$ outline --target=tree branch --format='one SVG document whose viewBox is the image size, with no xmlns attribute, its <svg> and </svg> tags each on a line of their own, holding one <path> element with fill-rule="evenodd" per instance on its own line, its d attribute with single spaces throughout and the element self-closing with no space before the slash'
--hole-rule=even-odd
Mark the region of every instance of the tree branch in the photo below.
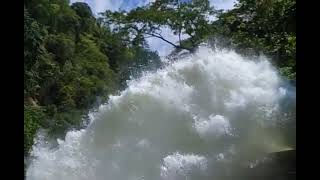
<svg viewBox="0 0 320 180">
<path fill-rule="evenodd" d="M 144 33 L 151 36 L 151 37 L 155 37 L 160 39 L 164 41 L 178 49 L 183 49 L 187 50 L 191 52 L 193 50 L 190 48 L 184 47 L 180 45 L 177 45 L 165 39 L 163 36 L 150 33 L 146 33 L 148 32 Z"/>
<path fill-rule="evenodd" d="M 158 38 L 170 44 L 176 48 L 180 47 L 171 42 L 163 38 L 162 36 L 151 33 L 144 33 L 153 37 L 154 37 Z"/>
<path fill-rule="evenodd" d="M 160 39 L 175 47 L 177 49 L 183 49 L 187 50 L 191 52 L 193 50 L 190 48 L 188 48 L 181 45 L 180 37 L 179 36 L 180 45 L 177 45 L 164 38 L 161 34 L 157 33 L 153 33 L 145 32 L 143 33 L 150 36 L 147 38 L 154 37 L 158 38 Z M 132 25 L 128 26 L 128 27 L 133 29 L 137 31 L 138 32 L 142 33 L 143 29 L 139 29 L 136 27 Z"/>
<path fill-rule="evenodd" d="M 179 45 L 181 46 L 182 45 L 181 42 L 181 28 L 182 30 L 181 26 L 182 26 L 180 23 L 179 30 L 179 35 L 178 33 L 179 39 Z M 180 0 L 178 0 L 178 9 L 180 15 Z"/>
<path fill-rule="evenodd" d="M 179 28 L 179 43 L 181 47 L 181 28 Z"/>
</svg>

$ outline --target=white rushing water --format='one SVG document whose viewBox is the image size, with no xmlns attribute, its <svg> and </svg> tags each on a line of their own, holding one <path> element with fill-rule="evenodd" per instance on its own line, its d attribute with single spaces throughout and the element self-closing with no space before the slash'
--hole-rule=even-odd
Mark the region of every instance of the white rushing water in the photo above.
<svg viewBox="0 0 320 180">
<path fill-rule="evenodd" d="M 58 140 L 58 146 L 53 148 L 39 136 L 32 152 L 33 158 L 27 169 L 27 180 L 171 180 L 212 179 L 219 176 L 226 176 L 225 172 L 237 162 L 245 162 L 256 154 L 277 151 L 292 145 L 286 142 L 285 133 L 275 126 L 281 122 L 292 121 L 283 110 L 285 98 L 295 98 L 295 93 L 284 86 L 276 71 L 264 57 L 252 60 L 241 56 L 232 51 L 213 51 L 203 46 L 195 54 L 177 61 L 154 73 L 146 74 L 139 79 L 130 81 L 127 89 L 118 96 L 111 96 L 108 104 L 100 106 L 97 112 L 90 114 L 91 122 L 86 129 L 68 132 L 64 140 Z M 295 104 L 294 99 L 291 103 Z"/>
</svg>

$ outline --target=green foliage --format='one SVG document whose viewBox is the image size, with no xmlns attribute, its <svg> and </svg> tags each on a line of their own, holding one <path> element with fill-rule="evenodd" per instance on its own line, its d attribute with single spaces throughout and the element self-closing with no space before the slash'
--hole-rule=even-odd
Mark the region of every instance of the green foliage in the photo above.
<svg viewBox="0 0 320 180">
<path fill-rule="evenodd" d="M 234 46 L 239 50 L 253 49 L 257 52 L 263 52 L 272 58 L 277 66 L 280 68 L 280 72 L 289 79 L 295 79 L 296 46 L 295 23 L 295 13 L 296 11 L 295 0 L 264 0 L 260 1 L 246 0 L 240 0 L 236 6 L 236 8 L 219 16 L 219 20 L 213 23 L 213 27 L 218 27 L 220 34 L 227 36 L 231 39 Z"/>
<path fill-rule="evenodd" d="M 56 35 L 49 35 L 46 39 L 45 45 L 48 52 L 52 54 L 53 60 L 56 61 L 59 66 L 62 67 L 66 62 L 71 60 L 74 54 L 75 49 L 75 45 L 73 40 L 65 34 L 58 34 Z"/>
<path fill-rule="evenodd" d="M 80 42 L 78 48 L 79 52 L 75 58 L 75 64 L 77 64 L 76 68 L 80 74 L 74 83 L 77 85 L 77 91 L 75 95 L 75 98 L 77 102 L 77 107 L 82 108 L 87 107 L 85 106 L 94 102 L 94 98 L 98 96 L 106 97 L 106 95 L 114 91 L 116 87 L 115 80 L 115 75 L 113 71 L 109 68 L 108 61 L 108 57 L 100 51 L 98 46 L 96 45 L 94 41 L 90 39 L 90 36 L 84 36 Z"/>
<path fill-rule="evenodd" d="M 59 137 L 60 136 L 65 133 L 66 133 L 66 131 L 72 128 L 76 128 L 80 126 L 83 112 L 80 110 L 71 110 L 73 111 L 56 113 L 53 116 L 49 118 L 47 123 L 46 126 L 49 130 L 49 133 Z"/>
<path fill-rule="evenodd" d="M 57 17 L 57 26 L 54 30 L 58 33 L 60 33 L 69 34 L 67 35 L 75 39 L 75 34 L 77 31 L 79 27 L 81 22 L 81 18 L 77 15 L 77 13 L 67 6 L 68 7 L 64 7 Z"/>
<path fill-rule="evenodd" d="M 296 78 L 296 73 L 294 69 L 292 69 L 294 68 L 289 66 L 285 66 L 279 69 L 281 75 L 285 77 L 290 80 L 295 80 Z"/>
<path fill-rule="evenodd" d="M 123 82 L 121 85 L 122 88 L 126 87 L 125 80 L 132 78 L 136 78 L 140 77 L 142 72 L 151 71 L 153 71 L 160 68 L 162 63 L 161 62 L 160 58 L 157 53 L 143 48 L 138 47 L 133 50 L 134 58 L 128 63 L 122 66 L 120 73 L 121 82 Z"/>
<path fill-rule="evenodd" d="M 129 32 L 135 36 L 133 40 L 134 44 L 144 45 L 144 39 L 150 37 L 156 37 L 170 44 L 178 49 L 184 49 L 192 51 L 214 30 L 209 27 L 208 15 L 213 15 L 219 12 L 214 10 L 210 5 L 208 0 L 194 0 L 190 1 L 168 0 L 158 0 L 148 6 L 143 7 L 139 7 L 129 12 L 112 12 L 108 10 L 102 14 L 104 17 L 104 22 L 107 24 L 112 24 L 116 26 L 115 31 L 120 32 Z M 177 43 L 164 38 L 161 33 L 161 27 L 168 27 L 172 29 L 174 33 L 179 36 L 179 42 Z M 186 34 L 190 36 L 188 43 L 181 40 L 181 34 Z"/>
<path fill-rule="evenodd" d="M 69 6 L 69 2 L 65 0 L 26 0 L 24 10 L 24 64 L 25 68 L 24 72 L 25 120 L 25 129 L 24 133 L 25 137 L 25 155 L 27 155 L 33 143 L 34 136 L 39 128 L 47 129 L 50 136 L 60 135 L 70 128 L 76 128 L 81 126 L 82 118 L 85 113 L 97 103 L 106 102 L 109 94 L 116 92 L 132 74 L 131 71 L 139 72 L 148 69 L 141 66 L 152 68 L 151 64 L 158 66 L 160 61 L 157 54 L 148 50 L 141 46 L 142 41 L 137 38 L 134 40 L 129 37 L 130 31 L 121 31 L 117 32 L 111 31 L 109 27 L 102 24 L 100 20 L 94 17 L 91 10 L 87 4 L 78 2 Z M 148 58 L 157 59 L 154 63 L 147 61 Z"/>
<path fill-rule="evenodd" d="M 76 13 L 79 18 L 78 17 L 78 22 L 75 27 L 75 42 L 78 43 L 79 39 L 81 34 L 85 33 L 89 33 L 94 30 L 95 20 L 95 19 L 90 8 L 86 3 L 76 2 L 71 5 L 71 9 Z"/>
<path fill-rule="evenodd" d="M 24 9 L 24 61 L 24 65 L 26 69 L 24 75 L 24 79 L 25 83 L 24 84 L 25 94 L 27 94 L 34 95 L 36 92 L 39 85 L 37 83 L 38 78 L 39 80 L 38 72 L 38 68 L 37 61 L 40 59 L 44 52 L 42 45 L 43 39 L 44 34 L 45 36 L 45 32 L 44 30 L 38 23 L 31 18 L 30 18 L 28 13 L 26 9 Z"/>
<path fill-rule="evenodd" d="M 73 3 L 71 6 L 71 7 L 76 13 L 79 17 L 84 18 L 90 19 L 94 17 L 93 16 L 92 12 L 90 8 L 86 3 L 76 2 L 77 3 Z"/>
<path fill-rule="evenodd" d="M 30 150 L 34 142 L 33 141 L 35 135 L 37 130 L 40 126 L 41 121 L 43 120 L 45 116 L 42 108 L 25 105 L 24 108 L 24 154 L 26 155 Z"/>
</svg>

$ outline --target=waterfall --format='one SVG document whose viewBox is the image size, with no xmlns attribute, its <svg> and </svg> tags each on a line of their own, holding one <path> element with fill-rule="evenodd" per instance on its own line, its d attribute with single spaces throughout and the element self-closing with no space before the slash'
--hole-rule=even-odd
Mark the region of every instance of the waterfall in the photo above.
<svg viewBox="0 0 320 180">
<path fill-rule="evenodd" d="M 44 139 L 45 134 L 39 133 L 31 153 L 33 157 L 27 169 L 27 180 L 172 180 L 213 179 L 217 177 L 232 177 L 232 172 L 236 172 L 238 166 L 249 167 L 251 159 L 261 154 L 292 148 L 296 144 L 292 144 L 293 133 L 289 133 L 292 122 L 295 122 L 295 89 L 287 85 L 265 56 L 252 58 L 244 57 L 230 50 L 214 50 L 202 46 L 196 53 L 182 58 L 169 64 L 155 72 L 146 73 L 138 79 L 130 80 L 126 89 L 116 96 L 110 96 L 108 103 L 100 106 L 97 112 L 89 114 L 91 122 L 85 129 L 69 131 L 63 140 L 57 139 L 58 145 L 53 148 Z"/>
</svg>

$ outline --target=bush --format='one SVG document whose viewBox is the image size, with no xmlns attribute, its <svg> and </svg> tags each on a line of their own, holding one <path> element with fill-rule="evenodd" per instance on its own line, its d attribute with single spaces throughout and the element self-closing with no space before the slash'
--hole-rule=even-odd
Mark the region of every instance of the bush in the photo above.
<svg viewBox="0 0 320 180">
<path fill-rule="evenodd" d="M 35 106 L 24 105 L 24 151 L 25 155 L 28 154 L 34 142 L 34 137 L 37 131 L 40 126 L 40 122 L 45 118 L 45 116 L 43 108 Z"/>
</svg>

